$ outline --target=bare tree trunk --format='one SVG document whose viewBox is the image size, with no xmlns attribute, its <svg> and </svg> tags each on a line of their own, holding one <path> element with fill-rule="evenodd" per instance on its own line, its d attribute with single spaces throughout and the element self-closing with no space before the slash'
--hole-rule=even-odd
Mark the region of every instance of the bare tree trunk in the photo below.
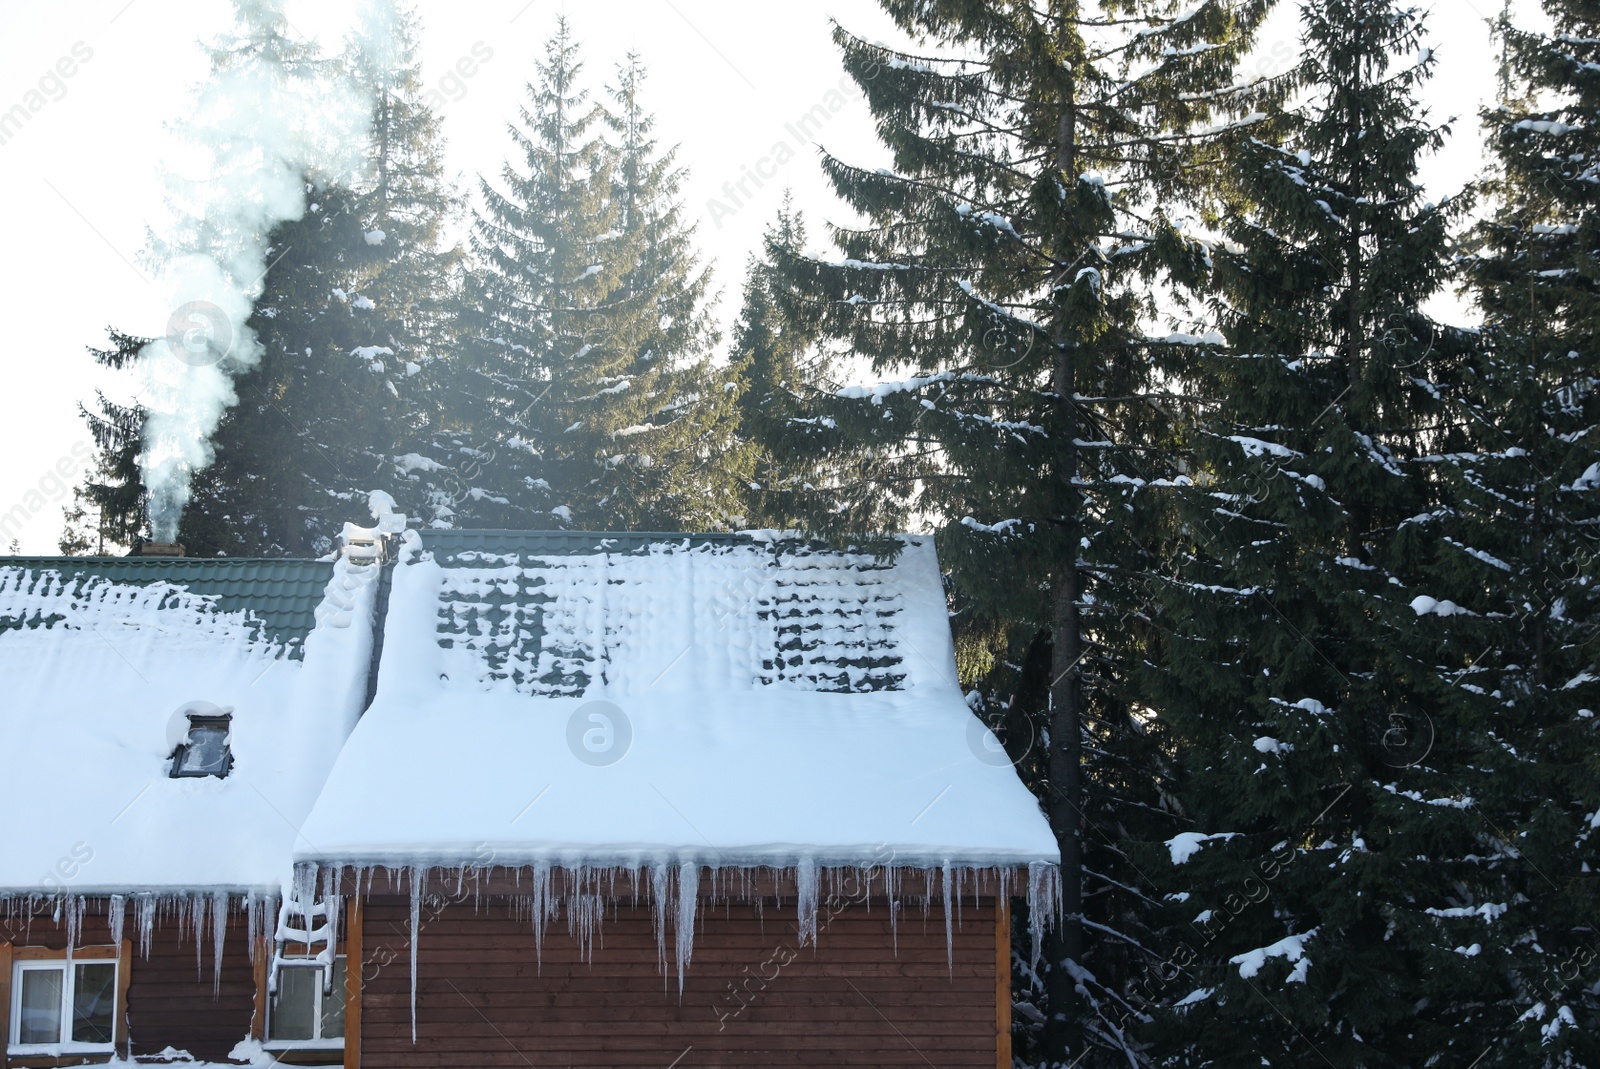
<svg viewBox="0 0 1600 1069">
<path fill-rule="evenodd" d="M 1065 289 L 1058 291 L 1050 329 L 1055 352 L 1052 386 L 1059 417 L 1057 447 L 1067 506 L 1062 515 L 1069 558 L 1058 562 L 1053 578 L 1053 658 L 1050 689 L 1049 790 L 1046 810 L 1061 852 L 1062 916 L 1047 938 L 1046 996 L 1049 1014 L 1045 1030 L 1046 1057 L 1063 1066 L 1082 1055 L 1084 1013 L 1073 972 L 1083 959 L 1082 892 L 1083 784 L 1081 762 L 1081 690 L 1078 683 L 1081 652 L 1080 581 L 1076 558 L 1082 526 L 1082 500 L 1076 482 L 1078 462 L 1078 415 L 1074 403 L 1078 350 L 1066 323 Z M 1070 188 L 1077 182 L 1077 114 L 1074 76 L 1068 71 L 1061 94 L 1061 111 L 1057 130 L 1056 161 L 1063 182 Z M 1062 40 L 1067 38 L 1068 16 L 1063 12 L 1061 26 Z"/>
</svg>

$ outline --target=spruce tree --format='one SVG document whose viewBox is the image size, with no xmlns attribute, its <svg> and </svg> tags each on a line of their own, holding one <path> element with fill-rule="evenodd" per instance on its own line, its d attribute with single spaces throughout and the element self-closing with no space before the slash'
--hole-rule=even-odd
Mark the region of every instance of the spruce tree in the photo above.
<svg viewBox="0 0 1600 1069">
<path fill-rule="evenodd" d="M 213 437 L 215 464 L 197 475 L 180 534 L 193 551 L 275 556 L 326 552 L 341 522 L 360 510 L 370 489 L 406 490 L 416 448 L 439 419 L 438 383 L 449 347 L 450 309 L 460 251 L 443 247 L 442 228 L 457 204 L 443 176 L 440 123 L 423 99 L 426 91 L 416 53 L 417 23 L 409 11 L 374 2 L 363 9 L 362 28 L 339 61 L 360 97 L 371 102 L 363 173 L 353 176 L 308 176 L 306 215 L 280 226 L 272 237 L 271 261 L 250 323 L 264 350 L 259 364 L 235 379 L 239 402 L 227 412 Z"/>
<path fill-rule="evenodd" d="M 1490 927 L 1466 918 L 1439 920 L 1446 941 L 1481 944 L 1493 970 L 1493 1052 L 1484 1065 L 1555 1066 L 1600 1064 L 1600 950 L 1594 939 L 1596 850 L 1592 818 L 1600 809 L 1600 744 L 1596 741 L 1597 663 L 1600 499 L 1600 401 L 1595 372 L 1600 366 L 1600 191 L 1600 4 L 1550 0 L 1551 34 L 1520 32 L 1503 20 L 1510 100 L 1483 115 L 1497 170 L 1487 187 L 1494 211 L 1478 230 L 1479 250 L 1469 261 L 1471 288 L 1484 314 L 1484 342 L 1449 394 L 1461 409 L 1465 442 L 1436 458 L 1447 505 L 1432 521 L 1435 555 L 1418 624 L 1470 671 L 1461 673 L 1458 701 L 1483 741 L 1485 778 L 1476 802 L 1484 812 L 1486 841 L 1504 860 L 1503 912 Z"/>
<path fill-rule="evenodd" d="M 502 189 L 486 181 L 471 244 L 477 261 L 467 293 L 465 361 L 454 382 L 450 422 L 428 460 L 463 458 L 448 495 L 433 503 L 434 522 L 488 526 L 666 529 L 723 526 L 737 504 L 727 480 L 717 475 L 733 428 L 731 393 L 709 367 L 708 350 L 714 336 L 705 314 L 705 284 L 677 198 L 681 175 L 670 152 L 658 152 L 638 96 L 643 70 L 632 60 L 621 71 L 610 113 L 583 89 L 579 48 L 565 19 L 560 20 L 511 136 L 519 155 L 501 171 Z"/>
<path fill-rule="evenodd" d="M 1416 177 L 1420 157 L 1443 142 L 1416 100 L 1434 65 L 1420 12 L 1394 0 L 1309 0 L 1302 8 L 1304 101 L 1231 152 L 1226 173 L 1235 194 L 1216 259 L 1216 314 L 1227 344 L 1197 346 L 1182 378 L 1211 402 L 1191 434 L 1192 485 L 1179 495 L 1185 542 L 1168 578 L 1158 585 L 1168 637 L 1150 688 L 1175 749 L 1177 798 L 1194 827 L 1145 852 L 1183 937 L 1172 952 L 1162 1012 L 1144 1035 L 1157 1065 L 1471 1066 L 1507 1022 L 1492 1007 L 1504 994 L 1497 947 L 1513 849 L 1485 812 L 1495 761 L 1469 709 L 1474 650 L 1444 648 L 1423 618 L 1443 501 L 1436 459 L 1462 448 L 1465 423 L 1446 393 L 1471 351 L 1472 335 L 1430 322 L 1422 305 L 1449 280 L 1454 260 L 1447 229 L 1465 203 L 1430 204 Z"/>
<path fill-rule="evenodd" d="M 418 508 L 439 487 L 439 473 L 421 459 L 443 424 L 448 384 L 457 367 L 455 334 L 464 250 L 445 241 L 445 227 L 464 212 L 463 201 L 444 175 L 442 120 L 426 102 L 427 89 L 417 52 L 420 29 L 413 6 L 398 6 L 390 0 L 369 0 L 362 9 L 361 30 L 348 45 L 346 54 L 355 86 L 373 102 L 364 181 L 359 188 L 357 213 L 366 229 L 363 238 L 377 253 L 364 261 L 343 288 L 372 304 L 355 320 L 362 333 L 360 350 L 370 352 L 384 365 L 383 388 L 391 396 L 381 411 L 383 419 L 368 421 L 369 437 L 355 442 L 352 463 L 360 472 L 375 471 L 365 487 L 391 490 L 405 508 Z M 349 488 L 358 500 L 365 500 L 363 488 Z"/>
<path fill-rule="evenodd" d="M 752 255 L 747 264 L 740 317 L 734 329 L 730 363 L 737 386 L 740 438 L 755 448 L 745 511 L 750 525 L 787 529 L 801 522 L 802 510 L 796 503 L 815 489 L 821 466 L 805 462 L 805 443 L 787 440 L 797 435 L 803 438 L 810 423 L 802 416 L 807 385 L 826 375 L 826 359 L 814 331 L 785 311 L 781 295 L 782 282 L 772 259 L 783 250 L 805 247 L 805 223 L 788 198 L 765 234 L 763 255 Z"/>
<path fill-rule="evenodd" d="M 178 537 L 194 555 L 275 556 L 325 553 L 343 520 L 363 514 L 366 494 L 373 489 L 407 490 L 417 444 L 438 421 L 440 370 L 434 366 L 449 349 L 450 305 L 459 250 L 442 248 L 442 226 L 457 203 L 443 179 L 439 122 L 425 104 L 412 16 L 374 2 L 342 60 L 330 60 L 293 41 L 270 5 L 250 9 L 238 33 L 212 47 L 215 70 L 234 71 L 256 64 L 282 65 L 301 77 L 335 80 L 345 74 L 373 108 L 360 175 L 305 175 L 306 212 L 268 234 L 267 266 L 252 314 L 244 325 L 261 347 L 258 361 L 233 372 L 235 397 L 210 438 L 214 462 L 194 474 Z M 100 512 L 112 543 L 134 544 L 144 528 L 146 505 L 137 462 L 145 412 L 112 404 L 102 397 L 88 421 L 100 450 L 96 473 L 84 487 L 84 503 Z M 113 332 L 113 349 L 93 354 L 105 367 L 124 367 L 140 354 L 142 342 Z M 144 359 L 178 359 L 172 345 L 146 345 Z"/>
<path fill-rule="evenodd" d="M 253 331 L 262 349 L 258 363 L 233 378 L 238 401 L 227 410 L 211 438 L 214 462 L 192 476 L 190 501 L 179 524 L 179 538 L 192 554 L 265 557 L 318 555 L 328 550 L 341 523 L 350 516 L 354 495 L 387 473 L 389 451 L 372 445 L 392 425 L 397 407 L 390 376 L 401 371 L 389 346 L 374 345 L 364 319 L 376 306 L 365 294 L 344 288 L 363 273 L 363 263 L 380 254 L 365 239 L 367 228 L 358 215 L 358 194 L 345 187 L 308 183 L 306 216 L 276 227 L 269 242 L 273 261 L 246 328 Z"/>
<path fill-rule="evenodd" d="M 95 448 L 95 460 L 80 486 L 74 488 L 74 498 L 61 541 L 62 553 L 74 554 L 89 551 L 88 538 L 80 532 L 85 525 L 93 527 L 93 549 L 131 549 L 149 536 L 147 504 L 139 467 L 144 413 L 137 401 L 130 404 L 115 402 L 98 389 L 93 411 L 80 403 L 79 413 L 89 429 Z M 90 357 L 101 367 L 113 372 L 130 369 L 152 340 L 108 328 L 108 348 L 89 348 Z"/>
<path fill-rule="evenodd" d="M 1173 823 L 1160 809 L 1129 677 L 1151 632 L 1138 611 L 1142 579 L 1159 561 L 1171 420 L 1156 369 L 1183 340 L 1146 331 L 1168 286 L 1198 283 L 1208 258 L 1203 244 L 1184 235 L 1176 216 L 1207 197 L 1219 126 L 1243 118 L 1260 86 L 1233 86 L 1233 72 L 1269 2 L 1208 2 L 1193 10 L 1161 0 L 1100 5 L 1061 0 L 1040 4 L 883 0 L 883 7 L 924 51 L 896 51 L 836 30 L 846 69 L 863 90 L 893 164 L 889 169 L 862 168 L 825 154 L 822 163 L 835 188 L 868 222 L 831 232 L 844 257 L 836 262 L 778 249 L 787 313 L 826 341 L 844 341 L 886 381 L 873 386 L 817 381 L 773 449 L 822 477 L 785 484 L 808 528 L 841 540 L 933 522 L 969 652 L 982 634 L 997 684 L 1036 694 L 1007 711 L 1030 722 L 1009 741 L 1044 805 L 1061 846 L 1065 911 L 1046 944 L 1042 1033 L 1025 1035 L 1023 1057 L 1053 1064 L 1123 1064 L 1138 1056 L 1127 1030 L 1143 1007 L 1130 986 L 1145 964 L 1157 963 L 1143 878 L 1118 843 Z"/>
</svg>

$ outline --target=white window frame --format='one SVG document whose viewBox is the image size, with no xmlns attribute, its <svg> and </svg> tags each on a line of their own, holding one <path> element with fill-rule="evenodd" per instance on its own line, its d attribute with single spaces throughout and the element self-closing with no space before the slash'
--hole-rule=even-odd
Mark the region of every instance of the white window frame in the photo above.
<svg viewBox="0 0 1600 1069">
<path fill-rule="evenodd" d="M 116 1053 L 117 1017 L 124 1012 L 120 997 L 123 964 L 116 953 L 81 949 L 75 951 L 70 961 L 63 955 L 59 957 L 17 959 L 12 962 L 10 982 L 9 1031 L 7 1037 L 7 1057 L 58 1056 Z M 110 964 L 114 968 L 113 981 L 114 999 L 112 1040 L 103 1044 L 71 1041 L 71 1008 L 74 1002 L 77 965 Z M 20 1042 L 22 1022 L 23 974 L 32 971 L 54 971 L 63 973 L 61 1017 L 63 1038 L 54 1043 L 38 1044 Z"/>
<path fill-rule="evenodd" d="M 310 1039 L 271 1039 L 273 1031 L 272 1010 L 274 995 L 269 993 L 266 999 L 266 1026 L 263 1033 L 269 1038 L 263 1039 L 263 1048 L 271 1050 L 342 1050 L 345 1046 L 345 1037 L 321 1037 Z M 280 970 L 294 969 L 321 972 L 317 957 L 313 955 L 300 958 L 284 958 Z M 321 1033 L 323 1001 L 327 996 L 320 982 L 314 987 L 315 997 L 312 1018 L 315 1032 Z M 335 961 L 344 963 L 347 971 L 349 966 L 346 954 L 336 954 Z M 348 1024 L 349 1004 L 346 1004 L 346 1020 Z M 345 989 L 341 987 L 341 994 L 345 994 Z"/>
</svg>

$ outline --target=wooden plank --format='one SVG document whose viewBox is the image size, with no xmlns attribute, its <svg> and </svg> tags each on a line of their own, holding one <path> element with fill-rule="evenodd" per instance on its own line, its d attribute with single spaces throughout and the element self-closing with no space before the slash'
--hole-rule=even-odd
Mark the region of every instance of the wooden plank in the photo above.
<svg viewBox="0 0 1600 1069">
<path fill-rule="evenodd" d="M 997 902 L 963 897 L 948 956 L 943 907 L 936 902 L 925 921 L 914 905 L 893 929 L 883 903 L 853 903 L 833 917 L 814 945 L 798 947 L 792 898 L 782 909 L 704 904 L 695 923 L 694 956 L 680 995 L 675 967 L 659 972 L 654 920 L 647 902 L 620 901 L 597 930 L 590 961 L 559 915 L 547 927 L 540 958 L 529 920 L 505 897 L 424 907 L 417 980 L 417 1042 L 411 1040 L 409 902 L 376 894 L 363 902 L 363 958 L 373 958 L 373 968 L 362 968 L 360 1062 L 375 1069 L 454 1064 L 554 1067 L 573 1065 L 662 1068 L 693 1048 L 682 1064 L 920 1067 L 986 1069 L 996 1062 L 999 1042 Z"/>
<path fill-rule="evenodd" d="M 128 1014 L 128 992 L 131 981 L 132 963 L 132 941 L 125 938 L 120 944 L 118 957 L 117 992 L 115 1001 L 114 1048 L 122 1060 L 130 1060 L 129 1023 Z"/>
<path fill-rule="evenodd" d="M 995 936 L 996 1038 L 996 1069 L 1012 1069 L 1012 1057 L 1011 940 L 1009 902 L 1002 898 L 996 900 Z"/>
<path fill-rule="evenodd" d="M 344 911 L 346 930 L 345 952 L 346 958 L 345 999 L 345 1041 L 344 1066 L 348 1069 L 359 1069 L 361 1058 L 362 978 L 364 908 L 360 896 L 354 896 L 350 901 L 348 910 Z"/>
<path fill-rule="evenodd" d="M 73 951 L 73 960 L 77 962 L 120 960 L 121 948 L 115 945 L 77 946 Z M 66 957 L 66 948 L 57 949 L 44 947 L 27 946 L 12 948 L 13 961 L 53 960 L 64 961 Z"/>
<path fill-rule="evenodd" d="M 13 956 L 13 948 L 11 942 L 0 942 L 0 1069 L 8 1069 L 7 1052 L 10 1038 L 11 980 Z"/>
</svg>

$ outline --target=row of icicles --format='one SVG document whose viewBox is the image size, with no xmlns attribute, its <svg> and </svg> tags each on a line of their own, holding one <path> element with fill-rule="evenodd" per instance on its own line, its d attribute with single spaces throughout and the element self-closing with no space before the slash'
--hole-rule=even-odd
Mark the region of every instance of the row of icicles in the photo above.
<svg viewBox="0 0 1600 1069">
<path fill-rule="evenodd" d="M 885 903 L 898 952 L 898 921 L 907 900 L 927 916 L 936 899 L 942 904 L 948 962 L 953 971 L 953 936 L 960 925 L 964 897 L 976 907 L 984 893 L 1004 899 L 1024 894 L 1028 903 L 1033 965 L 1038 966 L 1044 929 L 1059 915 L 1061 900 L 1058 867 L 1037 862 L 1029 866 L 1025 887 L 1014 887 L 1014 868 L 948 865 L 915 870 L 877 865 L 822 867 L 804 860 L 791 869 L 704 866 L 690 861 L 637 867 L 537 864 L 510 870 L 516 893 L 488 895 L 483 888 L 486 870 L 466 864 L 457 868 L 365 866 L 354 869 L 353 891 L 362 897 L 386 893 L 408 895 L 411 1011 L 415 1039 L 417 969 L 422 911 L 472 900 L 476 912 L 491 898 L 508 900 L 512 914 L 531 923 L 540 967 L 544 939 L 552 921 L 565 914 L 567 931 L 589 963 L 608 912 L 614 920 L 625 900 L 631 909 L 646 901 L 653 917 L 659 970 L 666 981 L 670 961 L 675 965 L 681 999 L 685 974 L 692 957 L 696 911 L 737 902 L 752 903 L 760 913 L 769 897 L 782 910 L 785 896 L 754 894 L 753 889 L 793 875 L 799 946 L 817 942 L 819 902 L 837 897 L 860 899 L 870 911 L 874 899 Z M 194 937 L 198 973 L 206 930 L 212 938 L 213 992 L 219 991 L 226 936 L 231 914 L 244 912 L 251 962 L 278 922 L 281 899 L 276 893 L 110 894 L 107 905 L 111 943 L 121 944 L 131 904 L 141 957 L 149 957 L 155 926 L 175 918 L 181 940 Z M 80 945 L 88 895 L 60 894 L 0 895 L 0 915 L 14 929 L 21 914 L 31 928 L 33 918 L 48 915 L 55 926 L 67 929 L 68 953 Z M 327 903 L 331 923 L 337 924 L 337 868 L 300 865 L 288 893 L 293 901 Z M 924 894 L 903 895 L 904 876 L 909 870 L 921 874 Z M 703 875 L 709 878 L 710 896 L 698 895 Z M 881 884 L 883 893 L 861 894 Z M 669 959 L 668 917 L 673 928 Z M 439 888 L 430 895 L 430 878 Z"/>
</svg>

